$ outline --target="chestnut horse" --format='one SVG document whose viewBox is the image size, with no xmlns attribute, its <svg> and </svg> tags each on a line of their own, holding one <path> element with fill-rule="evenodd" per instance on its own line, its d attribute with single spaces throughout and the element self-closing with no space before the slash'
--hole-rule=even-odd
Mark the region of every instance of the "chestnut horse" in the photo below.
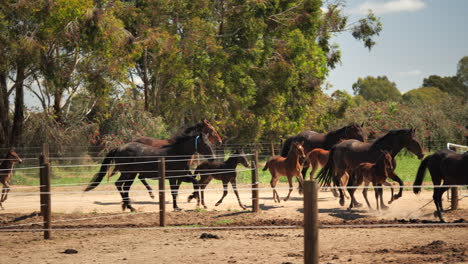
<svg viewBox="0 0 468 264">
<path fill-rule="evenodd" d="M 337 187 L 340 185 L 340 179 L 346 172 L 351 173 L 351 171 L 361 163 L 366 162 L 375 163 L 380 156 L 381 151 L 386 151 L 393 157 L 393 167 L 396 168 L 396 162 L 394 158 L 401 149 L 405 148 L 416 155 L 420 160 L 424 156 L 422 147 L 415 135 L 415 129 L 399 129 L 389 131 L 387 134 L 370 143 L 366 143 L 355 140 L 346 140 L 336 145 L 330 150 L 329 159 L 327 163 L 319 173 L 317 177 L 322 186 L 327 186 L 333 181 Z M 393 172 L 388 176 L 399 183 L 400 187 L 399 192 L 394 198 L 397 199 L 402 196 L 402 191 L 403 181 Z M 344 206 L 344 194 L 342 190 L 338 189 L 340 196 L 340 205 Z"/>
<path fill-rule="evenodd" d="M 242 151 L 236 150 L 233 155 L 223 162 L 215 161 L 205 161 L 196 167 L 195 174 L 196 175 L 200 174 L 201 176 L 199 183 L 201 191 L 201 202 L 205 209 L 207 208 L 204 201 L 204 191 L 206 187 L 210 182 L 213 178 L 217 180 L 221 180 L 223 184 L 223 195 L 219 201 L 214 205 L 216 206 L 220 205 L 226 196 L 228 192 L 228 183 L 231 183 L 232 187 L 237 198 L 239 204 L 241 208 L 245 210 L 246 208 L 241 202 L 239 196 L 237 188 L 236 179 L 237 175 L 236 168 L 239 163 L 248 168 L 249 165 L 244 153 Z M 189 201 L 197 196 L 193 194 L 189 196 L 188 202 Z M 198 201 L 197 207 L 199 204 L 199 199 Z"/>
<path fill-rule="evenodd" d="M 420 164 L 414 184 L 413 190 L 415 194 L 419 193 L 421 189 L 420 185 L 422 184 L 425 174 L 426 169 L 428 168 L 431 175 L 432 181 L 435 186 L 433 193 L 433 198 L 437 211 L 433 214 L 439 217 L 441 222 L 445 222 L 442 213 L 443 209 L 442 204 L 442 194 L 450 187 L 443 187 L 447 185 L 468 185 L 468 152 L 460 154 L 450 150 L 441 150 L 426 157 Z"/>
<path fill-rule="evenodd" d="M 317 148 L 321 148 L 326 150 L 330 150 L 334 145 L 338 143 L 343 139 L 355 139 L 361 141 L 366 141 L 367 136 L 363 128 L 363 124 L 350 124 L 352 125 L 345 126 L 336 130 L 331 131 L 327 133 L 319 133 L 312 131 L 305 131 L 300 133 L 295 136 L 290 137 L 284 142 L 281 153 L 282 158 L 288 155 L 290 148 L 292 142 L 304 142 L 304 152 L 307 153 Z M 306 174 L 308 169 L 308 165 L 304 163 L 304 167 L 302 170 L 302 174 L 303 178 L 306 178 Z"/>
<path fill-rule="evenodd" d="M 265 165 L 263 171 L 269 169 L 270 173 L 272 177 L 270 184 L 273 189 L 273 197 L 274 201 L 279 203 L 280 199 L 275 187 L 281 175 L 282 176 L 287 176 L 289 184 L 289 192 L 287 196 L 284 201 L 288 200 L 293 189 L 292 178 L 294 176 L 296 176 L 299 182 L 299 193 L 302 193 L 303 180 L 301 172 L 302 166 L 300 160 L 305 158 L 303 143 L 292 142 L 290 150 L 286 158 L 281 156 L 275 156 L 270 159 Z"/>
<path fill-rule="evenodd" d="M 322 167 L 327 163 L 329 156 L 329 152 L 330 151 L 319 148 L 318 148 L 309 152 L 307 155 L 306 161 L 312 169 L 310 173 L 310 179 L 312 180 L 319 166 Z M 348 176 L 346 173 L 341 179 L 341 185 L 344 189 L 348 182 Z M 339 194 L 334 187 L 332 188 L 331 190 L 334 196 L 338 198 Z M 346 198 L 350 197 L 347 197 L 346 192 L 345 194 Z M 344 140 L 340 140 L 340 142 L 342 141 Z"/>
<path fill-rule="evenodd" d="M 0 182 L 3 185 L 2 192 L 0 200 L 0 208 L 3 209 L 2 203 L 7 199 L 8 194 L 10 190 L 10 185 L 9 183 L 13 175 L 14 164 L 17 163 L 22 163 L 22 159 L 19 156 L 15 151 L 14 149 L 9 149 L 4 159 L 0 165 Z"/>
<path fill-rule="evenodd" d="M 380 206 L 383 210 L 389 208 L 384 204 L 383 199 L 383 190 L 380 186 L 384 185 L 392 187 L 392 185 L 386 180 L 393 171 L 393 159 L 391 155 L 387 152 L 382 151 L 381 157 L 374 163 L 365 162 L 360 164 L 355 168 L 353 169 L 348 182 L 348 187 L 356 187 L 360 185 L 364 181 L 365 185 L 363 191 L 363 195 L 369 208 L 372 209 L 372 208 L 367 198 L 367 192 L 369 184 L 372 183 L 375 188 L 374 188 L 376 200 L 376 206 L 377 210 L 380 210 L 379 205 L 379 196 L 380 198 Z M 348 188 L 348 191 L 351 197 L 351 201 L 348 210 L 352 209 L 354 207 L 358 207 L 363 206 L 355 200 L 354 195 L 356 188 Z M 392 196 L 389 204 L 393 201 L 393 188 L 391 189 Z"/>
</svg>

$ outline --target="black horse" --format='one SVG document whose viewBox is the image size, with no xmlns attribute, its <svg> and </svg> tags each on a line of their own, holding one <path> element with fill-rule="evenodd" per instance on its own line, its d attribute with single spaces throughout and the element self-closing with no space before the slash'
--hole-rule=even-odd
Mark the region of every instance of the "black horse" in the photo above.
<svg viewBox="0 0 468 264">
<path fill-rule="evenodd" d="M 366 143 L 355 140 L 346 140 L 336 145 L 330 150 L 328 162 L 319 173 L 317 178 L 322 185 L 327 187 L 333 181 L 336 186 L 340 186 L 340 179 L 346 172 L 350 175 L 353 169 L 363 162 L 375 163 L 381 155 L 382 151 L 387 152 L 393 157 L 393 169 L 397 166 L 394 158 L 402 148 L 406 148 L 420 159 L 424 156 L 422 147 L 415 135 L 415 129 L 401 129 L 390 131 L 385 135 L 377 139 L 371 143 Z M 402 181 L 394 172 L 389 174 L 389 178 L 398 182 L 400 187 L 404 186 Z M 340 195 L 340 205 L 344 206 L 344 194 L 340 188 L 338 188 Z M 402 187 L 394 198 L 397 199 L 402 196 Z M 356 205 L 360 205 L 356 200 Z"/>
<path fill-rule="evenodd" d="M 414 184 L 413 190 L 415 194 L 419 193 L 422 188 L 418 187 L 422 184 L 425 174 L 426 169 L 428 168 L 431 175 L 432 181 L 435 187 L 434 189 L 433 198 L 436 208 L 435 216 L 438 216 L 441 222 L 445 222 L 442 213 L 443 209 L 442 204 L 442 194 L 450 188 L 443 185 L 468 185 L 468 152 L 460 154 L 450 150 L 441 150 L 426 157 L 420 164 Z"/>
<path fill-rule="evenodd" d="M 326 150 L 330 150 L 333 146 L 339 142 L 344 139 L 356 139 L 360 141 L 366 141 L 367 136 L 363 128 L 363 124 L 352 124 L 327 133 L 319 133 L 312 131 L 306 131 L 302 132 L 295 136 L 289 137 L 284 143 L 282 147 L 281 156 L 286 157 L 291 147 L 291 142 L 304 142 L 303 146 L 304 148 L 304 153 L 308 153 L 314 149 L 319 148 Z M 306 174 L 309 166 L 306 162 L 302 170 L 302 175 L 305 180 Z"/>
<path fill-rule="evenodd" d="M 166 161 L 166 176 L 170 183 L 171 191 L 173 198 L 173 206 L 174 210 L 180 210 L 176 200 L 179 187 L 182 181 L 193 183 L 196 195 L 198 192 L 198 182 L 194 176 L 189 171 L 188 161 L 193 154 L 197 152 L 214 158 L 214 153 L 210 145 L 206 134 L 201 133 L 197 136 L 184 134 L 173 137 L 170 144 L 157 148 L 136 142 L 132 142 L 111 150 L 107 155 L 103 161 L 99 172 L 95 174 L 92 180 L 84 191 L 89 191 L 95 188 L 102 180 L 107 173 L 112 164 L 115 164 L 115 171 L 120 171 L 121 175 L 115 184 L 123 199 L 122 210 L 129 209 L 134 212 L 136 210 L 131 206 L 128 193 L 135 178 L 139 173 L 139 179 L 156 179 L 159 177 L 158 170 L 158 163 L 159 157 L 167 156 Z"/>
</svg>

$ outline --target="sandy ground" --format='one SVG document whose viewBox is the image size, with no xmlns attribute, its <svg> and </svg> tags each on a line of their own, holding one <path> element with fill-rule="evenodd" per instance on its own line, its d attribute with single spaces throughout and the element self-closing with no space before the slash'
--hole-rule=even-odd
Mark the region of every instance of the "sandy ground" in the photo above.
<svg viewBox="0 0 468 264">
<path fill-rule="evenodd" d="M 183 212 L 172 212 L 172 198 L 167 194 L 167 223 L 170 227 L 165 230 L 159 229 L 158 202 L 150 198 L 142 185 L 132 187 L 131 197 L 138 213 L 121 212 L 120 197 L 113 186 L 99 186 L 96 190 L 86 193 L 81 192 L 82 188 L 72 187 L 53 188 L 53 227 L 63 229 L 80 229 L 80 231 L 54 231 L 52 240 L 44 241 L 40 232 L 0 232 L 0 240 L 2 251 L 2 263 L 140 263 L 144 261 L 152 263 L 303 263 L 303 210 L 302 198 L 295 189 L 289 202 L 273 203 L 271 190 L 260 190 L 260 213 L 250 213 L 251 195 L 246 186 L 239 186 L 241 199 L 249 210 L 241 210 L 231 189 L 223 203 L 217 207 L 213 206 L 221 196 L 220 185 L 210 184 L 206 193 L 207 210 L 196 210 L 195 202 L 187 203 L 186 199 L 193 189 L 189 186 L 182 187 L 178 200 Z M 463 223 L 457 226 L 435 226 L 430 223 L 436 220 L 433 215 L 434 206 L 431 200 L 432 190 L 424 190 L 420 195 L 415 195 L 410 191 L 405 191 L 402 198 L 391 204 L 389 210 L 379 212 L 363 208 L 351 211 L 339 206 L 338 201 L 328 192 L 319 192 L 319 216 L 322 226 L 320 230 L 320 263 L 468 263 L 468 228 L 465 221 L 468 217 L 468 199 L 461 199 L 458 210 L 445 213 L 446 221 Z M 0 211 L 0 227 L 21 228 L 40 228 L 39 195 L 30 193 L 31 189 L 14 189 L 4 205 L 7 209 Z M 201 233 L 211 233 L 219 238 L 200 239 Z M 285 197 L 287 191 L 282 184 L 278 189 L 280 197 Z M 240 226 L 256 226 L 256 229 L 232 229 Z M 199 228 L 206 227 L 232 227 L 225 230 Z M 75 249 L 77 254 L 65 254 L 66 249 Z M 376 204 L 371 190 L 369 196 L 371 204 Z M 402 225 L 398 227 L 384 227 L 383 224 Z M 460 198 L 464 198 L 467 192 L 460 191 Z M 384 197 L 387 202 L 390 193 L 386 191 Z M 448 208 L 449 204 L 445 199 L 444 204 Z M 279 227 L 292 227 L 285 229 L 276 229 Z M 358 200 L 364 202 L 360 194 Z"/>
</svg>

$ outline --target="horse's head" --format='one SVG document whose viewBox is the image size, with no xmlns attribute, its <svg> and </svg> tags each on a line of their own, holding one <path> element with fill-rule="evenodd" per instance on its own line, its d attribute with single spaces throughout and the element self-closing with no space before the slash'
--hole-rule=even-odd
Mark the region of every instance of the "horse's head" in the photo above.
<svg viewBox="0 0 468 264">
<path fill-rule="evenodd" d="M 200 133 L 200 135 L 195 138 L 195 141 L 196 151 L 201 154 L 210 156 L 214 158 L 214 152 L 212 148 L 211 147 L 209 139 L 209 135 L 204 133 Z"/>
<path fill-rule="evenodd" d="M 22 163 L 23 160 L 21 159 L 14 149 L 15 148 L 11 148 L 7 153 L 5 159 L 11 161 L 13 163 Z"/>
<path fill-rule="evenodd" d="M 386 151 L 381 151 L 383 155 L 383 159 L 385 168 L 386 168 L 387 172 L 393 171 L 394 169 L 393 163 L 393 159 L 390 153 Z"/>
<path fill-rule="evenodd" d="M 363 142 L 367 141 L 367 134 L 363 128 L 363 124 L 360 125 L 356 123 L 355 123 L 348 126 L 346 126 L 341 129 L 340 128 L 341 132 L 340 138 L 343 139 L 355 139 Z"/>
<path fill-rule="evenodd" d="M 301 160 L 305 159 L 306 157 L 304 150 L 303 143 L 304 145 L 304 141 L 303 141 L 299 143 L 297 142 L 293 142 L 291 147 L 294 152 L 300 159 Z"/>
<path fill-rule="evenodd" d="M 208 135 L 209 141 L 214 144 L 220 145 L 222 144 L 222 140 L 221 138 L 213 126 L 205 119 L 203 120 L 202 121 L 203 125 L 202 132 Z"/>
<path fill-rule="evenodd" d="M 412 129 L 409 129 L 403 130 L 404 134 L 405 142 L 405 147 L 411 152 L 415 154 L 418 158 L 418 159 L 422 159 L 424 156 L 423 149 L 420 143 L 416 137 L 416 129 L 410 128 Z"/>
<path fill-rule="evenodd" d="M 242 164 L 245 167 L 249 168 L 249 164 L 245 154 L 243 150 L 238 150 L 238 149 L 234 152 L 234 155 L 238 156 L 237 157 L 237 159 L 238 163 Z"/>
</svg>

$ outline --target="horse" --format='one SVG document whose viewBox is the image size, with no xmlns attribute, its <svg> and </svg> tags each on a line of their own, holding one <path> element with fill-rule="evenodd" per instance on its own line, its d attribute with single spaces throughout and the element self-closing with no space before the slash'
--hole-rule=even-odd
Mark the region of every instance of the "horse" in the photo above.
<svg viewBox="0 0 468 264">
<path fill-rule="evenodd" d="M 319 166 L 322 167 L 327 163 L 329 155 L 329 151 L 319 148 L 317 148 L 313 150 L 306 154 L 306 161 L 312 169 L 310 173 L 310 179 L 313 179 L 315 173 L 319 167 Z M 342 189 L 348 183 L 348 179 L 347 174 L 345 176 L 341 178 L 341 183 Z M 339 194 L 334 187 L 330 190 L 332 191 L 334 196 L 338 198 Z M 350 198 L 345 195 L 345 197 Z M 342 141 L 344 140 L 340 140 L 340 142 Z"/>
<path fill-rule="evenodd" d="M 281 156 L 275 156 L 270 159 L 264 166 L 263 171 L 269 170 L 272 177 L 270 184 L 273 189 L 273 197 L 274 201 L 279 203 L 280 199 L 275 187 L 281 175 L 282 176 L 287 176 L 289 185 L 289 192 L 287 196 L 284 201 L 288 200 L 293 189 L 292 178 L 294 176 L 296 176 L 299 182 L 299 193 L 302 193 L 303 179 L 301 172 L 302 166 L 300 160 L 305 158 L 304 150 L 303 146 L 304 142 L 299 143 L 295 142 L 292 142 L 290 150 L 286 158 Z"/>
<path fill-rule="evenodd" d="M 193 126 L 186 128 L 183 133 L 186 134 L 193 134 L 202 133 L 207 134 L 210 142 L 214 144 L 221 145 L 223 141 L 213 126 L 205 119 Z M 170 139 L 166 140 L 162 139 L 158 139 L 151 137 L 145 136 L 141 136 L 131 141 L 133 142 L 137 142 L 148 145 L 154 147 L 161 147 L 170 144 Z"/>
<path fill-rule="evenodd" d="M 178 207 L 176 199 L 179 187 L 182 181 L 187 182 L 192 182 L 198 195 L 198 182 L 189 170 L 187 158 L 197 152 L 203 155 L 208 155 L 214 159 L 214 153 L 208 141 L 208 135 L 201 133 L 198 136 L 183 134 L 170 138 L 172 143 L 159 148 L 154 147 L 136 142 L 131 142 L 119 147 L 112 149 L 107 155 L 103 161 L 99 172 L 95 174 L 93 178 L 84 191 L 89 191 L 98 186 L 108 171 L 110 166 L 115 163 L 114 171 L 120 171 L 121 175 L 115 183 L 116 187 L 122 198 L 122 210 L 129 209 L 134 212 L 136 210 L 131 206 L 128 193 L 133 182 L 138 173 L 140 179 L 157 179 L 159 175 L 157 163 L 160 157 L 169 156 L 168 160 L 166 160 L 166 176 L 170 183 L 171 192 L 173 199 L 173 206 L 174 210 L 182 210 Z"/>
<path fill-rule="evenodd" d="M 204 191 L 206 187 L 210 182 L 213 178 L 219 180 L 223 181 L 223 195 L 219 201 L 214 205 L 216 206 L 220 205 L 227 194 L 228 190 L 228 183 L 231 183 L 232 187 L 237 198 L 239 204 L 241 208 L 245 210 L 246 208 L 240 200 L 239 195 L 237 190 L 236 179 L 237 173 L 236 168 L 239 163 L 248 168 L 249 165 L 244 153 L 242 151 L 236 150 L 227 160 L 223 162 L 217 161 L 205 161 L 196 167 L 195 175 L 202 175 L 199 181 L 199 185 L 201 190 L 201 202 L 205 209 L 207 208 L 204 201 Z M 190 202 L 197 195 L 193 194 L 189 196 L 188 201 Z M 199 206 L 199 203 L 196 205 Z"/>
<path fill-rule="evenodd" d="M 205 119 L 193 126 L 187 128 L 181 133 L 188 135 L 196 135 L 200 133 L 207 134 L 210 142 L 214 144 L 221 145 L 223 141 L 213 126 Z M 154 147 L 159 148 L 166 145 L 173 143 L 170 139 L 165 140 L 161 139 L 157 139 L 152 137 L 143 136 L 135 139 L 131 142 L 137 142 Z M 142 182 L 148 191 L 149 195 L 153 200 L 155 198 L 152 191 L 152 187 L 148 184 L 146 180 L 140 176 L 139 177 L 140 181 Z M 188 162 L 190 167 L 193 161 L 193 157 Z M 113 176 L 115 173 L 113 172 L 109 177 Z"/>
<path fill-rule="evenodd" d="M 312 131 L 305 131 L 298 134 L 294 136 L 287 138 L 282 147 L 281 156 L 285 157 L 288 155 L 290 148 L 292 142 L 304 142 L 304 152 L 307 153 L 317 148 L 321 148 L 325 150 L 329 150 L 336 144 L 340 142 L 340 140 L 347 139 L 355 139 L 361 141 L 366 141 L 367 136 L 363 128 L 363 124 L 360 125 L 355 123 L 350 125 L 331 131 L 327 133 L 319 133 Z M 306 178 L 306 174 L 308 169 L 308 165 L 304 165 L 302 170 L 302 174 L 303 178 Z"/>
<path fill-rule="evenodd" d="M 3 185 L 2 192 L 0 200 L 0 209 L 4 209 L 2 205 L 3 202 L 6 201 L 8 194 L 10 190 L 10 181 L 13 175 L 13 171 L 15 163 L 22 163 L 22 160 L 12 147 L 6 154 L 4 159 L 0 165 L 0 182 Z"/>
<path fill-rule="evenodd" d="M 398 129 L 389 131 L 387 134 L 370 143 L 366 143 L 351 139 L 342 142 L 334 146 L 330 151 L 329 160 L 319 173 L 317 179 L 323 185 L 329 185 L 332 181 L 339 187 L 341 177 L 347 172 L 348 174 L 361 163 L 366 162 L 375 163 L 380 155 L 381 151 L 386 151 L 393 157 L 393 167 L 396 168 L 396 162 L 394 158 L 401 149 L 405 148 L 416 155 L 420 160 L 424 156 L 422 147 L 415 135 L 415 129 Z M 403 181 L 393 172 L 389 174 L 389 178 L 398 182 L 400 186 L 399 193 L 393 197 L 397 199 L 402 196 L 402 191 Z M 342 190 L 338 189 L 340 196 L 339 202 L 342 207 L 344 204 L 344 194 Z"/>
<path fill-rule="evenodd" d="M 420 184 L 422 184 L 425 174 L 426 169 L 429 169 L 434 186 L 433 198 L 436 208 L 435 216 L 439 217 L 441 222 L 445 222 L 445 221 L 442 215 L 443 208 L 442 203 L 442 194 L 450 188 L 445 185 L 468 185 L 468 152 L 460 154 L 450 150 L 441 150 L 426 157 L 421 163 L 418 169 L 417 175 L 414 183 L 413 192 L 417 195 L 421 190 Z"/>
<path fill-rule="evenodd" d="M 369 184 L 372 183 L 375 188 L 374 188 L 376 200 L 376 206 L 377 210 L 380 210 L 379 205 L 379 196 L 380 198 L 380 206 L 383 210 L 389 208 L 384 204 L 383 199 L 383 191 L 381 187 L 382 185 L 391 186 L 391 193 L 392 198 L 388 203 L 390 204 L 393 200 L 393 189 L 391 184 L 387 182 L 387 179 L 393 170 L 393 159 L 391 155 L 387 152 L 382 151 L 381 157 L 374 163 L 365 162 L 360 164 L 355 168 L 353 169 L 348 182 L 348 187 L 359 186 L 364 180 L 365 186 L 363 190 L 363 195 L 369 208 L 372 209 L 372 208 L 367 198 L 367 192 Z M 361 205 L 355 200 L 354 193 L 357 190 L 354 188 L 348 188 L 348 191 L 351 197 L 351 201 L 348 210 L 350 210 L 354 207 L 360 207 Z"/>
</svg>

